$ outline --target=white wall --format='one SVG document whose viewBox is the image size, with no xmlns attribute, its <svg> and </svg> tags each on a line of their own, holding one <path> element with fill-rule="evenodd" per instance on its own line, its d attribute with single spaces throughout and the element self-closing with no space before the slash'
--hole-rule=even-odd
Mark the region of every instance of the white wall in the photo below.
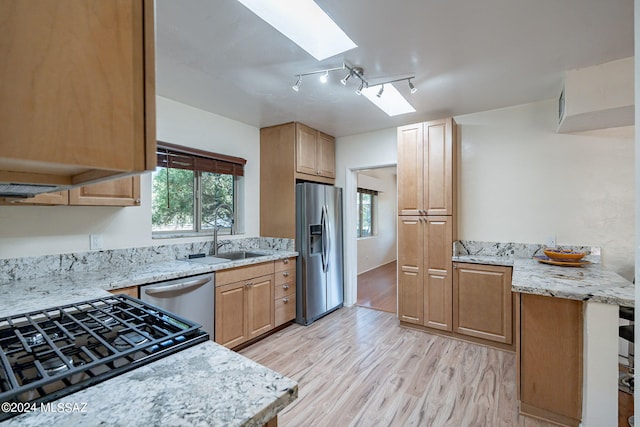
<svg viewBox="0 0 640 427">
<path fill-rule="evenodd" d="M 634 259 L 634 127 L 625 127 L 568 134 L 555 133 L 555 100 L 546 101 L 456 117 L 461 141 L 458 232 L 459 239 L 507 242 L 544 243 L 548 235 L 555 235 L 559 244 L 583 244 L 603 247 L 603 264 L 630 279 L 633 275 Z"/>
<path fill-rule="evenodd" d="M 376 235 L 357 239 L 357 273 L 360 274 L 393 261 L 397 259 L 397 188 L 396 167 L 376 169 L 372 171 L 378 177 L 372 177 L 358 172 L 358 187 L 374 190 L 378 191 L 376 214 L 374 220 L 376 225 L 375 229 Z"/>
<path fill-rule="evenodd" d="M 169 239 L 155 240 L 151 239 L 150 172 L 141 178 L 141 206 L 123 208 L 103 207 L 47 206 L 0 206 L 0 259 L 7 258 L 85 251 L 89 251 L 89 234 L 102 234 L 104 238 L 104 249 L 112 249 L 196 241 L 211 238 Z M 245 236 L 259 236 L 259 129 L 167 99 L 159 97 L 157 101 L 157 138 L 163 141 L 190 146 L 240 157 L 247 159 L 244 182 L 245 224 Z"/>
</svg>

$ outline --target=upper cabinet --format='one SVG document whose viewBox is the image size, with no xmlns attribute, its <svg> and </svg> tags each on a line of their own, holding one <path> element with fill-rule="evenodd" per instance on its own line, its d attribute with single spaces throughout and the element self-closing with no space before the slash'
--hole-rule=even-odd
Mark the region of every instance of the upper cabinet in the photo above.
<svg viewBox="0 0 640 427">
<path fill-rule="evenodd" d="M 3 65 L 0 69 L 0 183 L 13 183 L 49 185 L 49 190 L 66 189 L 155 168 L 155 77 L 153 0 L 116 0 L 87 2 L 83 0 L 35 0 L 26 2 L 21 0 L 5 0 L 0 3 L 0 30 L 3 34 L 0 49 Z"/>
<path fill-rule="evenodd" d="M 456 176 L 456 126 L 452 118 L 398 127 L 398 215 L 454 215 L 456 208 L 455 180 Z"/>
<path fill-rule="evenodd" d="M 318 131 L 300 123 L 296 123 L 296 171 L 301 174 L 309 175 L 309 177 L 302 176 L 301 179 L 311 180 L 315 180 L 319 177 L 335 179 L 335 138 Z"/>
<path fill-rule="evenodd" d="M 264 236 L 288 238 L 295 238 L 295 188 L 296 180 L 313 181 L 332 185 L 335 181 L 335 138 L 299 123 L 293 122 L 260 129 L 261 150 L 260 185 L 260 234 Z"/>
<path fill-rule="evenodd" d="M 26 198 L 16 198 L 0 199 L 0 204 L 27 205 L 64 205 L 87 206 L 117 206 L 121 207 L 132 206 L 140 206 L 140 176 L 132 176 L 124 178 L 102 182 L 66 191 L 39 194 L 34 197 Z"/>
</svg>

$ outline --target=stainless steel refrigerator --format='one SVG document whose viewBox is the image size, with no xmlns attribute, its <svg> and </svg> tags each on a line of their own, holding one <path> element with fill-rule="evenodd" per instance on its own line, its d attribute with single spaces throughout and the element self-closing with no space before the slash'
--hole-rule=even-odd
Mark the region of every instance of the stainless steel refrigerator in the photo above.
<svg viewBox="0 0 640 427">
<path fill-rule="evenodd" d="M 296 307 L 296 322 L 303 325 L 309 325 L 317 319 L 342 306 L 344 299 L 343 270 L 342 211 L 342 189 L 333 186 L 311 183 L 298 183 L 296 187 L 296 248 L 299 253 L 297 260 Z"/>
</svg>

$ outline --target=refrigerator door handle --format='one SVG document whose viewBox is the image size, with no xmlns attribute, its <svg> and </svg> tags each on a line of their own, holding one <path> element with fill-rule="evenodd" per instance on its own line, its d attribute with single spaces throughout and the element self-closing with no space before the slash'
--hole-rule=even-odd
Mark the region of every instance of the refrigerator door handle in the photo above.
<svg viewBox="0 0 640 427">
<path fill-rule="evenodd" d="M 325 204 L 324 208 L 325 212 L 325 223 L 326 243 L 327 241 L 326 248 L 326 261 L 325 272 L 327 272 L 329 268 L 329 263 L 330 259 L 329 255 L 331 252 L 331 248 L 332 244 L 331 239 L 331 221 L 329 217 L 328 207 Z"/>
<path fill-rule="evenodd" d="M 327 233 L 326 221 L 327 221 L 325 206 L 323 204 L 321 215 L 321 222 L 322 244 L 322 250 L 321 255 L 323 272 L 326 272 L 327 254 L 328 256 L 326 239 Z"/>
</svg>

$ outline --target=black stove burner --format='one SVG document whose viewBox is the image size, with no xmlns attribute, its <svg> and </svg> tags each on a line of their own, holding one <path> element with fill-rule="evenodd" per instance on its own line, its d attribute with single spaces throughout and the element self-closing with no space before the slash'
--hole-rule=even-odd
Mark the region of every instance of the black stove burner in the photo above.
<svg viewBox="0 0 640 427">
<path fill-rule="evenodd" d="M 51 401 L 168 355 L 207 340 L 209 336 L 196 324 L 134 298 L 122 294 L 108 297 L 9 317 L 0 320 L 0 402 L 46 402 Z M 0 412 L 0 422 L 18 414 Z"/>
</svg>

